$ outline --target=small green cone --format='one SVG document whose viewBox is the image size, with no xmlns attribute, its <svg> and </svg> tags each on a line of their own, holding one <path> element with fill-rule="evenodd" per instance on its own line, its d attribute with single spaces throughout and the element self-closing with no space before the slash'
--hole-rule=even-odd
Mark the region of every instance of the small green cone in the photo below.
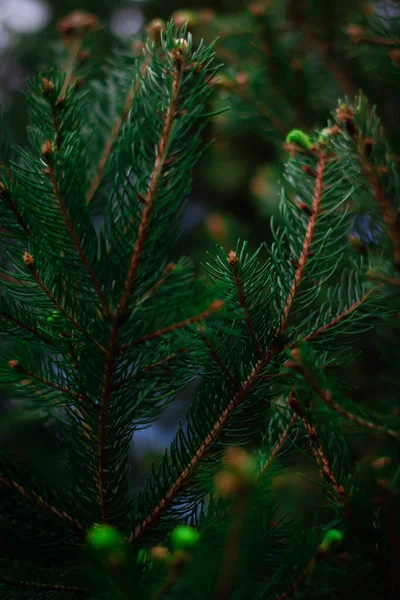
<svg viewBox="0 0 400 600">
<path fill-rule="evenodd" d="M 103 525 L 94 525 L 90 530 L 87 536 L 88 543 L 97 550 L 109 550 L 114 549 L 122 543 L 122 539 L 121 535 L 118 530 L 111 526 L 102 524 Z"/>
<path fill-rule="evenodd" d="M 171 539 L 172 545 L 174 550 L 188 550 L 194 547 L 198 543 L 200 535 L 197 530 L 189 526 L 177 526 L 173 531 L 171 535 Z"/>
<path fill-rule="evenodd" d="M 343 541 L 344 535 L 341 531 L 335 529 L 331 529 L 326 533 L 322 542 L 320 546 L 321 550 L 327 552 L 333 550 L 337 546 Z"/>
<path fill-rule="evenodd" d="M 301 130 L 293 130 L 288 133 L 286 138 L 286 142 L 307 150 L 312 147 L 312 143 L 309 136 Z"/>
</svg>

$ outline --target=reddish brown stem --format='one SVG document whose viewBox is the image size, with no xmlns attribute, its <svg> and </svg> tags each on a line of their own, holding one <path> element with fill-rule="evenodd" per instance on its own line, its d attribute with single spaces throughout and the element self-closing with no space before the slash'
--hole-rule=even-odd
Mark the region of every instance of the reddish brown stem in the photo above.
<svg viewBox="0 0 400 600">
<path fill-rule="evenodd" d="M 270 348 L 263 358 L 259 360 L 247 379 L 236 393 L 213 427 L 210 433 L 203 441 L 198 450 L 187 466 L 151 513 L 135 529 L 128 538 L 128 542 L 137 541 L 147 529 L 158 521 L 163 513 L 173 502 L 175 498 L 216 439 L 230 418 L 259 380 L 260 374 L 269 363 L 279 350 L 278 340 L 282 330 L 284 331 L 289 317 L 291 306 L 297 289 L 303 277 L 304 272 L 310 253 L 310 249 L 313 238 L 317 216 L 320 209 L 323 190 L 323 179 L 326 160 L 325 154 L 321 154 L 318 165 L 313 204 L 313 214 L 310 218 L 311 223 L 307 228 L 298 269 L 295 276 L 295 281 L 289 294 L 279 330 L 275 333 L 275 339 Z"/>
<path fill-rule="evenodd" d="M 103 523 L 108 523 L 110 519 L 110 511 L 108 493 L 108 451 L 107 444 L 109 420 L 109 409 L 113 385 L 113 377 L 117 357 L 124 347 L 119 347 L 118 343 L 121 327 L 121 317 L 125 314 L 132 292 L 135 279 L 144 245 L 147 238 L 149 221 L 157 194 L 162 173 L 171 137 L 173 123 L 177 112 L 182 72 L 182 63 L 179 59 L 175 65 L 172 82 L 171 101 L 165 115 L 163 128 L 157 150 L 155 162 L 147 194 L 144 200 L 144 205 L 138 230 L 137 239 L 133 250 L 123 291 L 118 305 L 112 318 L 107 361 L 100 404 L 99 441 L 99 467 L 97 476 L 101 510 Z"/>
<path fill-rule="evenodd" d="M 28 265 L 28 266 L 40 288 L 41 288 L 51 301 L 54 305 L 73 325 L 76 329 L 82 333 L 94 344 L 104 353 L 106 352 L 105 348 L 95 339 L 91 337 L 89 333 L 72 317 L 68 312 L 57 300 L 54 295 L 51 291 L 45 284 L 40 277 L 36 268 L 34 264 Z"/>
<path fill-rule="evenodd" d="M 244 314 L 246 323 L 251 337 L 253 341 L 255 353 L 258 360 L 262 358 L 263 353 L 261 347 L 254 330 L 247 304 L 242 282 L 238 274 L 238 257 L 236 257 L 236 260 L 231 260 L 230 264 L 236 287 L 238 291 L 239 302 Z"/>
<path fill-rule="evenodd" d="M 281 449 L 285 443 L 292 429 L 298 418 L 298 414 L 294 413 L 285 429 L 277 443 L 274 447 L 269 457 L 264 464 L 260 470 L 260 474 L 265 472 L 271 465 Z"/>
<path fill-rule="evenodd" d="M 19 484 L 14 480 L 9 481 L 5 478 L 0 476 L 0 483 L 9 488 L 16 491 L 31 503 L 39 507 L 53 515 L 56 515 L 61 518 L 65 519 L 80 530 L 83 530 L 83 525 L 76 519 L 63 510 L 57 508 L 49 503 L 43 498 L 35 493 L 26 491 L 24 487 Z"/>
<path fill-rule="evenodd" d="M 322 197 L 324 189 L 323 179 L 327 160 L 326 155 L 322 152 L 320 155 L 316 172 L 315 189 L 311 207 L 312 211 L 307 227 L 301 255 L 298 261 L 294 279 L 286 303 L 283 313 L 281 325 L 281 332 L 284 332 L 288 322 L 288 318 L 292 307 L 295 295 L 304 277 L 305 269 L 310 256 L 311 248 L 314 237 L 317 219 L 320 213 Z"/>
<path fill-rule="evenodd" d="M 400 431 L 396 431 L 371 422 L 348 411 L 338 404 L 332 399 L 332 393 L 328 390 L 324 391 L 319 385 L 308 371 L 302 368 L 301 371 L 305 379 L 326 405 L 340 414 L 348 420 L 353 422 L 372 431 L 375 431 L 385 435 L 398 439 L 400 439 Z"/>
<path fill-rule="evenodd" d="M 239 386 L 238 382 L 231 374 L 219 355 L 216 351 L 211 342 L 206 336 L 202 336 L 203 341 L 209 350 L 210 354 L 215 362 L 217 363 L 228 379 L 233 390 L 237 390 Z"/>
<path fill-rule="evenodd" d="M 374 290 L 369 290 L 357 301 L 354 303 L 347 309 L 340 314 L 335 317 L 328 323 L 320 327 L 316 330 L 304 338 L 304 341 L 309 341 L 314 339 L 320 335 L 331 329 L 347 318 L 349 316 L 369 297 Z"/>
<path fill-rule="evenodd" d="M 31 378 L 36 380 L 45 385 L 59 391 L 72 397 L 79 400 L 83 400 L 81 395 L 66 388 L 64 388 L 35 374 L 18 363 L 17 365 L 13 366 L 17 371 L 26 375 Z"/>
<path fill-rule="evenodd" d="M 275 600 L 286 600 L 292 597 L 303 584 L 307 579 L 313 570 L 317 561 L 317 557 L 315 555 L 310 561 L 305 569 L 298 579 L 293 583 L 287 591 L 277 596 Z"/>
<path fill-rule="evenodd" d="M 58 184 L 54 167 L 50 166 L 49 171 L 50 178 L 56 199 L 57 199 L 65 225 L 72 241 L 78 253 L 95 291 L 107 315 L 110 316 L 110 309 L 106 298 L 97 279 L 93 269 L 89 262 L 68 214 L 66 206 Z"/>
<path fill-rule="evenodd" d="M 0 582 L 6 583 L 14 586 L 27 588 L 41 590 L 48 590 L 55 591 L 80 593 L 86 595 L 90 594 L 90 590 L 86 588 L 81 588 L 73 586 L 69 586 L 60 584 L 47 584 L 36 582 L 30 582 L 26 581 L 14 580 L 8 577 L 0 576 Z"/>
<path fill-rule="evenodd" d="M 25 330 L 31 333 L 36 337 L 44 341 L 49 345 L 54 345 L 54 341 L 41 334 L 33 328 L 17 319 L 13 316 L 1 311 L 1 315 L 3 316 L 6 321 L 12 322 L 19 326 L 20 328 Z"/>
<path fill-rule="evenodd" d="M 218 301 L 211 303 L 208 309 L 196 315 L 153 332 L 146 335 L 128 344 L 120 346 L 119 352 L 123 353 L 137 346 L 172 332 L 186 327 L 192 324 L 197 323 L 208 318 L 212 314 L 223 307 L 223 303 Z"/>
</svg>

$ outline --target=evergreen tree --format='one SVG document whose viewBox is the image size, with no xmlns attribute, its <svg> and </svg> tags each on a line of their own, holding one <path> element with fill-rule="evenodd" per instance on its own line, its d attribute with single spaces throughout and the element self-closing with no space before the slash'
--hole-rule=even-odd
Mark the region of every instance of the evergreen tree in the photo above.
<svg viewBox="0 0 400 600">
<path fill-rule="evenodd" d="M 11 266 L 2 270 L 0 375 L 2 386 L 22 406 L 22 418 L 55 419 L 58 427 L 57 445 L 66 454 L 61 468 L 51 476 L 33 462 L 3 451 L 0 462 L 2 552 L 0 566 L 1 598 L 204 599 L 369 598 L 399 598 L 398 547 L 400 529 L 398 456 L 400 433 L 397 382 L 400 242 L 398 166 L 379 119 L 364 95 L 340 100 L 327 125 L 311 135 L 300 129 L 285 130 L 287 158 L 278 225 L 272 223 L 273 243 L 252 253 L 241 240 L 234 250 L 217 249 L 204 265 L 207 278 L 197 276 L 190 259 L 175 257 L 180 220 L 194 167 L 204 149 L 204 129 L 214 112 L 209 95 L 225 81 L 211 44 L 193 41 L 185 26 L 152 22 L 147 31 L 151 39 L 117 51 L 101 72 L 87 63 L 85 87 L 75 66 L 86 56 L 98 20 L 86 13 L 74 13 L 59 24 L 68 60 L 66 71 L 51 70 L 31 80 L 28 100 L 30 113 L 29 148 L 12 149 L 2 135 L 0 181 L 2 239 Z M 132 495 L 128 465 L 128 446 L 136 431 L 152 424 L 192 379 L 201 378 L 199 391 L 162 462 L 154 467 L 142 492 Z M 387 367 L 380 395 L 373 405 L 357 401 L 346 372 L 366 333 L 381 339 Z M 310 496 L 312 517 L 282 512 L 276 482 L 296 461 L 308 476 L 311 461 L 319 494 Z M 350 442 L 356 434 L 373 449 L 365 461 L 358 461 Z M 395 28 L 388 27 L 383 36 L 395 40 Z"/>
</svg>

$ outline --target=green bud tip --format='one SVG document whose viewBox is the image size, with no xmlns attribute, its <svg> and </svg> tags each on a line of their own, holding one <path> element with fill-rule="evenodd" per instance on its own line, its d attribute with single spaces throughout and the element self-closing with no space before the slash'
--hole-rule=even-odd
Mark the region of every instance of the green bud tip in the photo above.
<svg viewBox="0 0 400 600">
<path fill-rule="evenodd" d="M 178 526 L 172 531 L 171 538 L 172 544 L 175 550 L 184 550 L 192 547 L 196 545 L 198 541 L 200 536 L 199 532 L 195 529 L 189 526 Z"/>
<path fill-rule="evenodd" d="M 343 541 L 344 535 L 341 531 L 335 529 L 331 529 L 333 530 L 330 530 L 326 533 L 322 543 L 321 546 L 323 550 L 328 550 L 335 546 L 339 544 Z"/>
<path fill-rule="evenodd" d="M 288 133 L 286 140 L 287 143 L 296 145 L 300 147 L 308 150 L 312 147 L 312 143 L 309 136 L 300 130 L 293 130 Z"/>
<path fill-rule="evenodd" d="M 99 550 L 104 549 L 111 549 L 120 544 L 122 540 L 121 536 L 118 530 L 117 530 L 111 526 L 102 524 L 104 525 L 94 525 L 89 532 L 87 537 L 89 544 Z"/>
</svg>

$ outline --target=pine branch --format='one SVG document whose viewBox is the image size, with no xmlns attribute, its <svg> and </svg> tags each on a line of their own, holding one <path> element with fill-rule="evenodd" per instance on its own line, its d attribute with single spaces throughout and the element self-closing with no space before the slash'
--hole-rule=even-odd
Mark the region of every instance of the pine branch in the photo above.
<svg viewBox="0 0 400 600">
<path fill-rule="evenodd" d="M 315 189 L 311 209 L 311 214 L 308 223 L 302 250 L 296 270 L 294 279 L 283 312 L 281 326 L 281 333 L 285 331 L 295 295 L 304 277 L 305 269 L 309 259 L 317 221 L 321 208 L 321 202 L 324 189 L 323 181 L 327 158 L 324 152 L 320 151 L 318 163 L 316 171 Z"/>
<path fill-rule="evenodd" d="M 217 363 L 230 382 L 232 390 L 237 390 L 239 386 L 238 382 L 231 374 L 228 368 L 223 361 L 215 349 L 211 342 L 206 336 L 202 336 L 202 340 L 207 347 L 213 360 Z"/>
<path fill-rule="evenodd" d="M 179 92 L 183 69 L 183 59 L 177 59 L 174 64 L 170 102 L 164 118 L 164 122 L 157 150 L 157 154 L 144 204 L 136 242 L 132 253 L 123 291 L 118 305 L 112 317 L 112 321 L 106 368 L 100 405 L 99 442 L 99 461 L 98 484 L 100 495 L 100 503 L 103 523 L 109 523 L 109 514 L 108 499 L 106 493 L 108 478 L 107 430 L 109 421 L 109 407 L 113 386 L 114 371 L 117 357 L 125 347 L 118 347 L 121 324 L 121 319 L 126 311 L 133 288 L 135 278 L 140 262 L 141 253 L 147 236 L 149 220 L 153 209 L 153 204 L 157 195 L 159 182 L 166 158 L 174 121 L 177 112 L 179 97 Z M 154 337 L 158 337 L 159 333 L 155 332 Z"/>
<path fill-rule="evenodd" d="M 32 492 L 27 491 L 19 484 L 14 480 L 8 480 L 1 476 L 0 477 L 0 483 L 12 490 L 17 492 L 32 504 L 44 510 L 53 516 L 55 515 L 66 520 L 76 528 L 83 531 L 83 525 L 76 519 L 65 511 L 57 508 L 49 503 L 42 497 Z"/>
<path fill-rule="evenodd" d="M 69 586 L 61 584 L 50 584 L 44 583 L 15 580 L 4 576 L 0 576 L 0 582 L 8 584 L 13 586 L 27 588 L 27 589 L 46 590 L 58 592 L 71 592 L 79 594 L 89 595 L 91 593 L 89 589 L 85 588 L 81 588 L 73 586 Z"/>
<path fill-rule="evenodd" d="M 312 206 L 312 211 L 306 231 L 299 263 L 292 286 L 285 304 L 280 326 L 276 332 L 270 348 L 262 359 L 258 361 L 248 377 L 229 403 L 187 466 L 154 509 L 135 529 L 128 538 L 128 542 L 138 541 L 146 530 L 160 519 L 162 514 L 173 502 L 175 498 L 205 455 L 233 414 L 257 383 L 262 372 L 280 350 L 280 340 L 281 332 L 285 331 L 293 302 L 297 291 L 303 278 L 308 260 L 310 256 L 310 250 L 315 230 L 316 222 L 320 209 L 320 205 L 324 187 L 323 183 L 324 171 L 327 159 L 322 151 L 319 156 L 313 201 Z"/>
<path fill-rule="evenodd" d="M 115 143 L 123 126 L 126 121 L 128 115 L 136 92 L 139 86 L 139 80 L 137 80 L 135 87 L 130 88 L 125 100 L 122 112 L 115 120 L 110 136 L 106 142 L 98 164 L 96 172 L 86 197 L 86 201 L 88 205 L 91 203 L 101 183 L 108 160 Z M 148 64 L 145 60 L 141 68 L 142 75 L 145 73 L 148 66 Z"/>
<path fill-rule="evenodd" d="M 260 344 L 254 331 L 254 328 L 251 320 L 249 311 L 247 306 L 246 301 L 243 285 L 238 273 L 238 269 L 239 259 L 234 251 L 230 251 L 228 261 L 232 272 L 237 290 L 238 291 L 239 301 L 244 314 L 246 323 L 251 337 L 253 340 L 256 358 L 261 359 L 262 357 L 262 352 Z"/>
<path fill-rule="evenodd" d="M 296 413 L 294 413 L 291 418 L 289 422 L 278 441 L 275 445 L 270 455 L 261 468 L 259 474 L 263 473 L 270 468 L 271 465 L 283 446 L 287 440 L 290 433 L 297 420 L 299 415 Z"/>
<path fill-rule="evenodd" d="M 13 316 L 3 311 L 0 311 L 0 315 L 4 317 L 4 319 L 15 324 L 22 329 L 27 331 L 33 334 L 36 338 L 40 339 L 50 346 L 54 346 L 54 342 L 52 339 L 48 338 L 39 332 L 34 328 L 29 326 Z"/>
<path fill-rule="evenodd" d="M 328 323 L 320 327 L 316 330 L 305 337 L 303 341 L 310 341 L 315 339 L 315 338 L 337 326 L 340 323 L 353 314 L 368 298 L 372 293 L 376 291 L 375 289 L 371 289 L 366 292 L 361 298 L 340 314 L 335 317 Z"/>
<path fill-rule="evenodd" d="M 172 332 L 186 327 L 192 324 L 200 322 L 210 317 L 213 313 L 222 309 L 224 305 L 223 301 L 215 300 L 210 304 L 208 308 L 197 315 L 187 318 L 180 322 L 175 323 L 148 334 L 128 344 L 120 346 L 119 353 L 124 353 L 135 347 Z"/>
<path fill-rule="evenodd" d="M 95 291 L 103 308 L 108 316 L 110 316 L 110 309 L 106 298 L 97 279 L 94 271 L 88 260 L 85 252 L 81 244 L 68 213 L 66 206 L 59 187 L 54 166 L 53 166 L 49 160 L 48 165 L 49 175 L 55 196 L 59 205 L 64 222 L 71 239 L 78 253 Z M 48 151 L 48 146 L 43 149 Z"/>
<path fill-rule="evenodd" d="M 82 395 L 66 388 L 64 388 L 35 374 L 21 365 L 17 360 L 11 359 L 9 363 L 10 368 L 14 369 L 17 371 L 26 375 L 30 378 L 34 379 L 45 385 L 70 396 L 80 401 L 84 398 Z"/>
<path fill-rule="evenodd" d="M 310 386 L 314 391 L 328 407 L 341 414 L 344 418 L 370 430 L 384 434 L 397 439 L 400 439 L 400 432 L 374 423 L 356 415 L 348 411 L 332 399 L 332 393 L 328 390 L 323 390 L 307 368 L 302 364 L 298 351 L 293 352 L 293 357 L 295 360 L 293 366 L 291 365 L 291 361 L 287 361 L 286 365 L 290 368 L 298 369 L 299 371 Z"/>
<path fill-rule="evenodd" d="M 34 278 L 40 287 L 58 310 L 71 322 L 76 329 L 85 335 L 91 343 L 95 345 L 104 353 L 106 353 L 106 349 L 94 338 L 87 332 L 85 328 L 80 325 L 80 323 L 75 320 L 73 316 L 69 314 L 67 310 L 59 303 L 49 288 L 48 288 L 40 277 L 34 261 L 34 257 L 26 251 L 23 256 L 24 261 L 31 272 Z"/>
</svg>

